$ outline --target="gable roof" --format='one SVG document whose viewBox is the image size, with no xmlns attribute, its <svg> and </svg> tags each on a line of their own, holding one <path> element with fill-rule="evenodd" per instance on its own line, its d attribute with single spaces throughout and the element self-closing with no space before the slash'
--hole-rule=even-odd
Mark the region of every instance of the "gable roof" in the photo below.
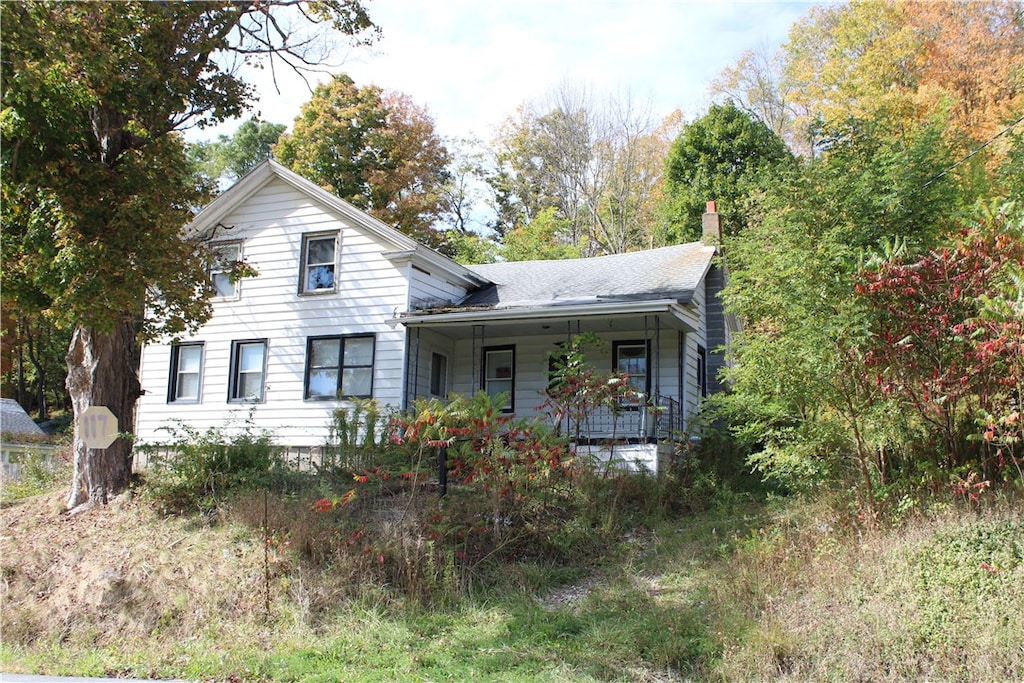
<svg viewBox="0 0 1024 683">
<path fill-rule="evenodd" d="M 18 402 L 12 399 L 0 399 L 0 431 L 15 435 L 44 435 L 43 430 L 35 423 Z"/>
<path fill-rule="evenodd" d="M 495 284 L 471 294 L 460 303 L 460 307 L 531 308 L 590 303 L 644 301 L 656 299 L 674 300 L 682 304 L 688 303 L 710 267 L 716 250 L 714 246 L 696 242 L 650 250 L 582 259 L 510 262 L 468 266 L 473 271 Z"/>
<path fill-rule="evenodd" d="M 431 249 L 271 159 L 267 159 L 254 168 L 200 211 L 183 231 L 187 237 L 211 232 L 221 220 L 240 207 L 270 182 L 276 179 L 282 181 L 328 211 L 368 232 L 386 245 L 385 256 L 398 260 L 408 258 L 422 267 L 442 272 L 468 286 L 475 287 L 487 284 L 479 275 L 440 253 Z"/>
</svg>

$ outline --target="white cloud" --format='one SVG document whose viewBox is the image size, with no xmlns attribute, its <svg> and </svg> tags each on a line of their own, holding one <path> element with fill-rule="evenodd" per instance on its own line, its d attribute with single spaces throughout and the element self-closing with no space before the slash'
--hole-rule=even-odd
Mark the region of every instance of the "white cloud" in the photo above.
<svg viewBox="0 0 1024 683">
<path fill-rule="evenodd" d="M 603 93 L 630 91 L 637 99 L 651 101 L 654 115 L 662 116 L 679 107 L 689 119 L 699 115 L 707 107 L 707 85 L 723 68 L 734 63 L 743 52 L 763 44 L 774 46 L 783 43 L 791 25 L 808 11 L 810 3 L 654 0 L 446 0 L 437 3 L 410 0 L 370 0 L 366 5 L 374 22 L 382 28 L 383 38 L 371 53 L 351 54 L 335 72 L 346 72 L 360 85 L 372 84 L 406 93 L 432 112 L 441 135 L 489 137 L 495 127 L 525 101 L 541 98 L 562 80 L 578 81 Z M 256 108 L 263 119 L 290 125 L 311 92 L 295 75 L 278 71 L 282 92 L 279 96 L 272 88 L 266 70 L 256 80 L 261 98 Z M 212 130 L 189 135 L 195 140 L 233 131 L 238 122 L 231 122 Z"/>
</svg>

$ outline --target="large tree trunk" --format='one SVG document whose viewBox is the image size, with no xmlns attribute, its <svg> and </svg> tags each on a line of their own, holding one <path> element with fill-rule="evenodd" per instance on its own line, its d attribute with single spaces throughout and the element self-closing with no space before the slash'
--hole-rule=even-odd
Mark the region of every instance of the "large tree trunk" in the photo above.
<svg viewBox="0 0 1024 683">
<path fill-rule="evenodd" d="M 67 356 L 68 374 L 66 383 L 71 399 L 75 419 L 73 446 L 74 474 L 67 502 L 68 509 L 74 512 L 107 502 L 109 497 L 128 487 L 132 470 L 132 442 L 119 437 L 106 449 L 87 449 L 80 432 L 80 417 L 89 406 L 106 406 L 117 417 L 119 433 L 134 433 L 134 406 L 141 393 L 135 358 L 135 332 L 131 320 L 119 323 L 110 333 L 81 327 L 74 331 Z"/>
</svg>

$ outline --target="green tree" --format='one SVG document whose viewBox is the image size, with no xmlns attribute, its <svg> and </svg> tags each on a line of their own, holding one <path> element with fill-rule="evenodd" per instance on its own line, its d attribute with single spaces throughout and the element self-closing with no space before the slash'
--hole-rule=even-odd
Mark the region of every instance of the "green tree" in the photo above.
<svg viewBox="0 0 1024 683">
<path fill-rule="evenodd" d="M 444 235 L 434 227 L 444 208 L 442 193 L 448 178 L 448 151 L 434 129 L 434 123 L 426 109 L 415 105 L 406 94 L 385 91 L 373 85 L 360 87 L 347 75 L 336 75 L 330 82 L 317 86 L 310 101 L 304 104 L 290 134 L 283 135 L 273 150 L 280 162 L 374 216 L 432 247 L 444 247 Z"/>
<path fill-rule="evenodd" d="M 220 135 L 217 141 L 209 142 L 199 142 L 189 146 L 188 153 L 201 172 L 212 180 L 220 179 L 232 182 L 242 177 L 262 161 L 272 156 L 272 149 L 286 129 L 285 125 L 272 123 L 253 118 L 242 123 L 232 136 Z"/>
<path fill-rule="evenodd" d="M 848 121 L 843 129 L 828 136 L 832 143 L 820 158 L 808 159 L 778 177 L 774 186 L 760 197 L 759 216 L 741 235 L 725 240 L 731 279 L 722 296 L 728 309 L 745 323 L 731 350 L 733 366 L 725 372 L 733 390 L 720 401 L 744 441 L 762 447 L 752 460 L 764 473 L 794 488 L 811 487 L 821 482 L 852 483 L 864 508 L 873 509 L 892 481 L 892 463 L 908 458 L 908 448 L 918 435 L 892 400 L 884 397 L 865 368 L 871 308 L 853 295 L 856 274 L 870 254 L 884 252 L 886 244 L 900 243 L 913 250 L 931 248 L 952 225 L 951 213 L 963 203 L 954 177 L 939 175 L 949 162 L 948 150 L 942 145 L 940 122 L 895 138 L 883 121 Z"/>
<path fill-rule="evenodd" d="M 540 101 L 526 103 L 504 123 L 494 142 L 494 172 L 487 178 L 494 194 L 497 218 L 494 228 L 499 237 L 534 220 L 543 210 L 554 207 L 560 219 L 568 222 L 570 239 L 584 254 L 617 253 L 650 246 L 657 204 L 661 197 L 663 161 L 682 116 L 677 111 L 656 126 L 647 107 L 627 97 L 610 98 L 606 104 L 599 106 L 584 88 L 565 83 Z"/>
<path fill-rule="evenodd" d="M 531 222 L 505 233 L 501 247 L 501 254 L 505 261 L 544 260 L 581 258 L 581 245 L 574 243 L 569 239 L 570 229 L 568 221 L 559 218 L 555 207 L 548 207 L 540 212 Z"/>
<path fill-rule="evenodd" d="M 666 241 L 672 243 L 691 241 L 700 237 L 701 217 L 709 200 L 717 201 L 725 232 L 729 235 L 740 234 L 749 222 L 748 198 L 760 184 L 794 161 L 781 138 L 766 125 L 739 109 L 730 101 L 723 105 L 712 105 L 707 114 L 687 125 L 673 144 L 665 163 L 666 199 L 664 213 Z"/>
<path fill-rule="evenodd" d="M 105 405 L 116 415 L 121 432 L 133 432 L 134 406 L 140 391 L 136 366 L 138 341 L 155 335 L 179 333 L 208 317 L 204 245 L 181 238 L 191 210 L 207 199 L 188 162 L 178 130 L 188 125 L 204 125 L 240 116 L 253 96 L 252 89 L 218 59 L 233 50 L 253 60 L 267 54 L 307 64 L 318 58 L 306 50 L 314 43 L 283 28 L 280 12 L 301 12 L 306 18 L 353 36 L 373 27 L 361 5 L 353 0 L 328 0 L 312 3 L 283 0 L 239 5 L 226 1 L 201 3 L 2 3 L 0 13 L 4 34 L 2 119 L 3 291 L 27 312 L 41 312 L 54 324 L 74 330 L 67 357 L 67 383 L 76 417 L 91 405 Z M 107 450 L 88 449 L 76 426 L 74 441 L 74 472 L 67 503 L 71 509 L 100 504 L 128 484 L 132 465 L 131 440 L 119 439 Z"/>
</svg>

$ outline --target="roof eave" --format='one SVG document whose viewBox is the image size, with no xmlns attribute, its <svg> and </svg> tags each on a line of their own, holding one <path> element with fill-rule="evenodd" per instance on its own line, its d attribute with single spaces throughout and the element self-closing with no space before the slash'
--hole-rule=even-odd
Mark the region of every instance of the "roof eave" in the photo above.
<svg viewBox="0 0 1024 683">
<path fill-rule="evenodd" d="M 224 217 L 232 212 L 274 176 L 355 224 L 367 230 L 392 247 L 389 252 L 408 253 L 466 284 L 473 286 L 491 284 L 478 274 L 366 213 L 307 179 L 271 159 L 267 159 L 256 167 L 199 212 L 184 229 L 186 237 L 195 236 L 215 228 Z"/>
<path fill-rule="evenodd" d="M 408 327 L 450 326 L 462 326 L 475 324 L 520 322 L 621 315 L 638 315 L 668 313 L 679 319 L 681 323 L 689 326 L 695 322 L 694 316 L 684 299 L 655 299 L 642 301 L 614 302 L 561 306 L 546 306 L 527 308 L 499 308 L 471 309 L 439 313 L 406 313 L 395 318 L 392 322 L 402 324 Z"/>
</svg>

